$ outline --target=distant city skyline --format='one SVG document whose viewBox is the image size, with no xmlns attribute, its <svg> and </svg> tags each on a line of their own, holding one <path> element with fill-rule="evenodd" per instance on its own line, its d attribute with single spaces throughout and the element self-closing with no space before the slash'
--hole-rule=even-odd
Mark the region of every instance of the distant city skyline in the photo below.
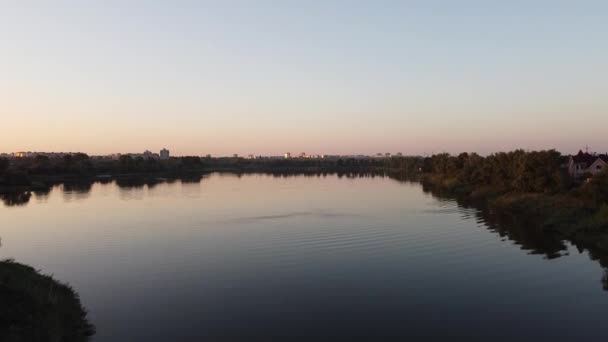
<svg viewBox="0 0 608 342">
<path fill-rule="evenodd" d="M 588 151 L 591 153 L 599 153 L 604 154 L 608 152 L 608 149 L 600 149 L 587 145 L 573 145 L 565 149 L 560 149 L 553 147 L 546 147 L 530 148 L 518 147 L 502 149 L 458 150 L 434 150 L 415 152 L 403 152 L 410 150 L 406 148 L 399 150 L 374 150 L 346 152 L 325 152 L 326 150 L 307 152 L 284 151 L 274 150 L 277 152 L 259 152 L 253 153 L 249 150 L 243 149 L 238 152 L 212 153 L 204 149 L 198 152 L 186 153 L 181 153 L 177 150 L 170 148 L 171 156 L 185 156 L 189 155 L 204 156 L 210 155 L 214 157 L 224 156 L 225 157 L 231 157 L 236 154 L 242 157 L 251 155 L 258 156 L 280 156 L 284 157 L 288 154 L 293 158 L 297 157 L 302 153 L 306 153 L 306 155 L 367 155 L 371 156 L 379 154 L 404 155 L 417 155 L 419 156 L 443 153 L 458 154 L 464 152 L 485 155 L 501 152 L 507 152 L 519 149 L 527 151 L 555 149 L 565 155 L 575 154 L 579 151 Z M 0 154 L 8 154 L 22 152 L 55 153 L 85 153 L 91 155 L 100 155 L 98 156 L 117 154 L 143 154 L 144 152 L 152 150 L 157 155 L 161 149 L 158 150 L 145 147 L 139 150 L 123 150 L 115 151 L 107 149 L 100 149 L 104 152 L 96 152 L 88 150 L 51 150 L 47 148 L 33 149 L 0 150 Z"/>
<path fill-rule="evenodd" d="M 314 158 L 337 157 L 382 157 L 421 156 L 429 156 L 435 154 L 446 153 L 443 151 L 426 153 L 410 154 L 399 152 L 353 153 L 308 153 L 304 152 L 296 153 L 286 152 L 282 154 L 246 154 L 232 153 L 224 155 L 213 155 L 208 153 L 188 154 L 170 154 L 170 150 L 163 148 L 158 154 L 147 149 L 142 152 L 131 151 L 129 152 L 116 152 L 100 154 L 89 153 L 85 151 L 56 151 L 32 150 L 28 151 L 24 150 L 14 151 L 0 151 L 0 157 L 6 156 L 15 157 L 31 157 L 37 155 L 54 155 L 61 156 L 67 154 L 71 154 L 84 153 L 91 156 L 106 157 L 117 157 L 123 155 L 129 155 L 133 157 L 140 156 L 145 158 L 166 159 L 170 157 L 192 156 L 207 157 L 235 157 L 251 159 L 257 159 L 258 157 L 267 158 L 283 158 L 287 159 L 294 158 Z M 581 148 L 575 149 L 571 152 L 557 150 L 564 155 L 574 155 L 581 152 L 590 153 L 591 155 L 602 154 L 608 154 L 607 152 L 592 150 L 589 145 Z M 477 153 L 481 155 L 485 155 L 502 152 L 510 152 L 509 151 L 496 151 L 486 154 L 473 151 L 461 151 L 457 153 L 451 153 L 455 155 L 463 152 L 472 153 Z"/>
<path fill-rule="evenodd" d="M 408 155 L 469 152 L 488 153 L 518 149 L 535 150 L 555 148 L 564 154 L 575 153 L 588 144 L 594 152 L 607 153 L 608 101 L 605 93 L 608 76 L 608 1 L 546 1 L 522 2 L 469 1 L 449 2 L 406 1 L 352 2 L 334 1 L 312 2 L 261 1 L 144 3 L 132 1 L 108 1 L 93 3 L 54 1 L 11 2 L 0 6 L 0 116 L 1 120 L 0 151 L 81 151 L 94 155 L 170 148 L 172 155 L 282 155 L 286 153 L 339 154 L 401 153 Z"/>
</svg>

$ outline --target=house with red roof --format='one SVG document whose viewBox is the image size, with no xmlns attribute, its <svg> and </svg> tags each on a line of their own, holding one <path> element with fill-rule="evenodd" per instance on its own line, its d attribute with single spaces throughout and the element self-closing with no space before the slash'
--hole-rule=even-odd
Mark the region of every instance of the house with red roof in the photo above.
<svg viewBox="0 0 608 342">
<path fill-rule="evenodd" d="M 569 159 L 568 166 L 569 174 L 573 177 L 577 179 L 584 175 L 593 175 L 597 174 L 601 172 L 606 168 L 608 168 L 608 154 L 600 154 L 584 152 L 583 153 L 581 149 L 576 155 L 571 155 Z"/>
</svg>

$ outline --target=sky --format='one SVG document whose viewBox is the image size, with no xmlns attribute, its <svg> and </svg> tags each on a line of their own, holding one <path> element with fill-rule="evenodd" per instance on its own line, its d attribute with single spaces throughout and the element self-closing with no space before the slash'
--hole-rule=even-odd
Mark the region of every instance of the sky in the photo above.
<svg viewBox="0 0 608 342">
<path fill-rule="evenodd" d="M 478 152 L 483 154 L 516 149 L 556 149 L 569 154 L 587 145 L 595 152 L 608 152 L 608 1 L 330 1 L 52 1 L 0 0 L 0 152 L 27 151 L 80 151 L 92 154 L 168 149 L 175 155 L 226 155 L 237 154 L 278 155 L 285 153 L 363 154 L 385 152 L 412 154 Z"/>
</svg>

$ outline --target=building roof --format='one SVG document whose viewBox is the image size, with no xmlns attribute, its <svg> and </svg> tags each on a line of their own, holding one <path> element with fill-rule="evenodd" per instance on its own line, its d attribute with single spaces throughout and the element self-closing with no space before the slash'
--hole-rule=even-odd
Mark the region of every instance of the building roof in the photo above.
<svg viewBox="0 0 608 342">
<path fill-rule="evenodd" d="M 584 152 L 581 151 L 583 150 L 579 150 L 578 154 L 572 156 L 572 159 L 575 164 L 584 164 L 586 168 L 587 167 L 588 167 L 592 164 L 598 159 L 600 159 L 607 163 L 608 163 L 608 154 L 592 154 Z"/>
</svg>

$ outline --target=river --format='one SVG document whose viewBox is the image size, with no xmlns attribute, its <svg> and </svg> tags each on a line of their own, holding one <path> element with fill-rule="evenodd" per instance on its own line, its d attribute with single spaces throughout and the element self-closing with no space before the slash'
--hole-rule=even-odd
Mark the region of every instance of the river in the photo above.
<svg viewBox="0 0 608 342">
<path fill-rule="evenodd" d="M 198 179 L 165 181 L 147 184 L 126 182 L 84 183 L 56 185 L 50 192 L 4 198 L 0 208 L 0 256 L 28 264 L 75 287 L 97 331 L 93 341 L 347 341 L 423 340 L 512 341 L 567 341 L 608 337 L 608 298 L 606 272 L 601 261 L 604 256 L 527 227 L 505 224 L 486 212 L 437 195 L 415 182 L 404 182 L 381 176 L 340 177 L 336 175 L 281 176 L 260 174 L 239 175 L 215 173 Z"/>
</svg>

